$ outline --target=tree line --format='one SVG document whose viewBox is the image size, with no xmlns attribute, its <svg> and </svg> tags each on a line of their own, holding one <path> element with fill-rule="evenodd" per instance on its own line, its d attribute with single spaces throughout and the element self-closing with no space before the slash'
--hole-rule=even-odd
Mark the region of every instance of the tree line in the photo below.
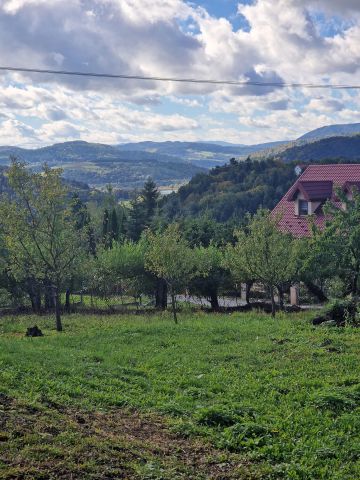
<svg viewBox="0 0 360 480">
<path fill-rule="evenodd" d="M 253 215 L 248 214 L 235 229 L 232 224 L 219 224 L 207 217 L 166 222 L 159 212 L 159 195 L 155 184 L 150 178 L 128 206 L 119 206 L 109 189 L 102 209 L 93 210 L 70 192 L 61 180 L 61 171 L 45 166 L 40 174 L 29 171 L 23 163 L 14 159 L 7 173 L 12 192 L 0 200 L 1 295 L 7 295 L 16 305 L 26 294 L 35 313 L 45 310 L 54 310 L 57 330 L 62 331 L 62 311 L 70 309 L 70 294 L 78 290 L 90 291 L 102 298 L 108 298 L 117 290 L 136 297 L 146 295 L 153 298 L 154 308 L 165 309 L 169 298 L 175 323 L 177 320 L 176 297 L 184 291 L 207 298 L 214 310 L 219 309 L 219 296 L 221 292 L 238 290 L 241 284 L 246 284 L 248 298 L 250 289 L 256 283 L 264 285 L 271 301 L 271 313 L 275 316 L 276 308 L 284 308 L 284 297 L 291 284 L 302 281 L 318 295 L 357 298 L 359 293 L 360 257 L 360 196 L 354 192 L 354 200 L 350 201 L 339 192 L 345 208 L 339 209 L 329 203 L 323 207 L 330 220 L 322 231 L 313 224 L 311 238 L 296 239 L 278 229 L 280 218 L 261 208 Z"/>
</svg>

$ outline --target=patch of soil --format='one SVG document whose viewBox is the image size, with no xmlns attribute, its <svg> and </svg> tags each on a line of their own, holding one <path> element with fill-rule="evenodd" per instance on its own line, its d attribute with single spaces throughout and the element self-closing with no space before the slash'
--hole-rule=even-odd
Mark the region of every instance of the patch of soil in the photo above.
<svg viewBox="0 0 360 480">
<path fill-rule="evenodd" d="M 170 432 L 162 417 L 143 415 L 138 412 L 115 409 L 108 412 L 87 412 L 63 407 L 53 404 L 36 408 L 30 407 L 4 395 L 0 395 L 0 479 L 138 479 L 236 479 L 243 478 L 241 472 L 247 469 L 246 463 L 240 460 L 239 456 L 218 450 L 196 439 L 185 439 Z"/>
</svg>

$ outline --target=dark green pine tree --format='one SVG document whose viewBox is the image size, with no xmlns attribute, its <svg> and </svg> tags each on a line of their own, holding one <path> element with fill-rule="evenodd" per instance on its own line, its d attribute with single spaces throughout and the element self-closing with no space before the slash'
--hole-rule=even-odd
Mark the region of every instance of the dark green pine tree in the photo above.
<svg viewBox="0 0 360 480">
<path fill-rule="evenodd" d="M 118 241 L 119 239 L 119 227 L 118 216 L 115 207 L 114 207 L 111 213 L 110 224 L 110 237 L 112 241 Z"/>
<path fill-rule="evenodd" d="M 124 208 L 120 208 L 117 213 L 118 222 L 119 228 L 119 241 L 123 241 L 126 236 L 127 230 L 127 210 Z"/>
<path fill-rule="evenodd" d="M 107 208 L 104 211 L 103 217 L 102 234 L 102 239 L 105 246 L 105 247 L 109 247 L 109 239 L 110 225 L 109 212 Z"/>
<path fill-rule="evenodd" d="M 87 252 L 93 255 L 96 255 L 96 242 L 94 228 L 91 223 L 91 218 L 86 205 L 85 202 L 84 204 L 76 192 L 73 196 L 72 212 L 75 217 L 76 221 L 76 228 L 79 230 L 85 229 L 87 236 L 87 244 L 86 248 Z"/>
<path fill-rule="evenodd" d="M 86 204 L 84 204 L 77 193 L 74 193 L 72 199 L 72 212 L 75 218 L 76 222 L 76 228 L 80 230 L 89 224 L 89 216 Z"/>
<path fill-rule="evenodd" d="M 144 208 L 145 212 L 145 221 L 146 227 L 150 225 L 155 213 L 156 208 L 159 196 L 159 192 L 156 185 L 154 181 L 149 177 L 145 183 L 143 188 L 141 192 L 141 195 L 143 199 Z"/>
<path fill-rule="evenodd" d="M 131 203 L 127 225 L 127 236 L 130 240 L 137 241 L 139 240 L 142 233 L 146 226 L 146 212 L 143 201 L 142 197 L 136 197 Z"/>
</svg>

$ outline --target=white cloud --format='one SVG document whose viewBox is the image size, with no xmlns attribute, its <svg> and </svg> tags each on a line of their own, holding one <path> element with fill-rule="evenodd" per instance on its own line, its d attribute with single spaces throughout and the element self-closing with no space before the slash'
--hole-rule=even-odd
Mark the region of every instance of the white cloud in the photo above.
<svg viewBox="0 0 360 480">
<path fill-rule="evenodd" d="M 203 9 L 183 0 L 1 0 L 0 5 L 0 64 L 16 65 L 162 76 L 263 81 L 354 83 L 360 72 L 360 0 L 261 0 L 249 5 L 239 4 L 239 11 L 247 20 L 251 31 L 235 30 L 229 20 L 213 17 Z M 0 119 L 2 127 L 0 142 L 12 135 L 15 143 L 40 143 L 75 138 L 87 139 L 98 138 L 116 143 L 120 139 L 197 139 L 222 134 L 217 139 L 248 143 L 258 141 L 293 137 L 324 122 L 356 121 L 360 103 L 359 96 L 342 92 L 336 97 L 329 91 L 299 90 L 251 87 L 239 87 L 118 80 L 98 80 L 44 75 L 0 74 Z M 351 26 L 335 35 L 323 38 L 308 11 L 322 11 L 327 15 L 351 16 Z M 203 111 L 198 119 L 192 117 L 195 108 Z"/>
</svg>

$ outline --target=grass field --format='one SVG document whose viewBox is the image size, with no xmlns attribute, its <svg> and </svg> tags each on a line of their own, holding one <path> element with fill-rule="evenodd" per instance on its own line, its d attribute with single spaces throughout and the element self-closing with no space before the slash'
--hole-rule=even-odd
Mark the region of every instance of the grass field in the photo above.
<svg viewBox="0 0 360 480">
<path fill-rule="evenodd" d="M 354 480 L 359 477 L 360 389 L 359 330 L 312 327 L 309 321 L 311 313 L 271 318 L 260 313 L 212 315 L 200 312 L 181 314 L 180 325 L 174 325 L 169 315 L 130 316 L 120 315 L 98 317 L 74 315 L 64 318 L 64 333 L 54 332 L 52 317 L 16 317 L 0 318 L 0 478 L 50 478 L 227 479 L 299 479 Z M 36 323 L 46 335 L 41 338 L 24 338 L 26 327 Z"/>
</svg>

